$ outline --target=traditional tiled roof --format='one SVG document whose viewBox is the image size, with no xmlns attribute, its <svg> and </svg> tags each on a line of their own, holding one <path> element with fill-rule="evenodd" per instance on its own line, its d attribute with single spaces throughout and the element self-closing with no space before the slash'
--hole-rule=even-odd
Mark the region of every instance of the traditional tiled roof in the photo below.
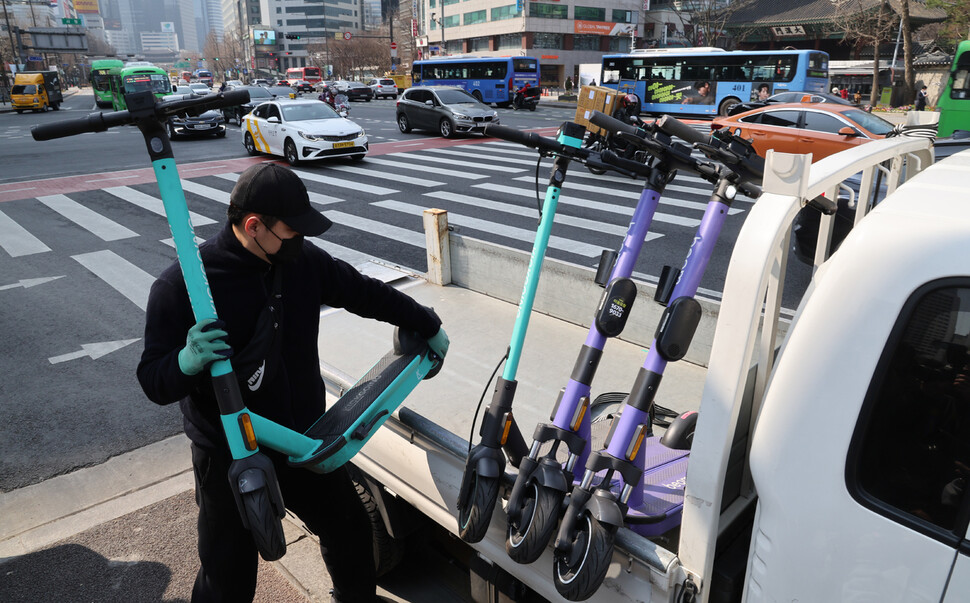
<svg viewBox="0 0 970 603">
<path fill-rule="evenodd" d="M 747 25 L 758 25 L 767 26 L 774 25 L 811 24 L 837 21 L 847 11 L 838 9 L 838 4 L 830 0 L 754 0 L 736 11 L 731 17 L 727 25 L 730 29 Z M 917 25 L 945 20 L 946 14 L 943 9 L 928 8 L 922 0 L 910 0 L 910 17 Z M 852 0 L 846 4 L 851 7 L 859 6 L 859 12 L 878 6 L 882 0 Z M 899 0 L 890 0 L 890 4 L 896 12 L 901 12 Z"/>
</svg>

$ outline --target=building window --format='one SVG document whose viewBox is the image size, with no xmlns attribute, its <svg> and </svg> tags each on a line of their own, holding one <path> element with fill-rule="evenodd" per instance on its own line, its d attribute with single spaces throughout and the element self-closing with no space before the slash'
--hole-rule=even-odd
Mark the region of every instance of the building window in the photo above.
<svg viewBox="0 0 970 603">
<path fill-rule="evenodd" d="M 541 49 L 563 49 L 563 34 L 555 33 L 548 33 L 538 32 L 534 34 L 533 47 Z"/>
<path fill-rule="evenodd" d="M 574 50 L 593 50 L 597 51 L 600 50 L 600 36 L 596 35 L 589 35 L 577 34 L 573 36 L 574 46 Z"/>
<path fill-rule="evenodd" d="M 503 34 L 499 36 L 497 41 L 498 43 L 497 50 L 520 49 L 523 47 L 522 40 L 522 35 L 517 33 L 511 34 Z"/>
<path fill-rule="evenodd" d="M 581 6 L 574 6 L 574 18 L 577 20 L 600 21 L 606 21 L 606 9 L 604 8 L 585 7 Z"/>
<path fill-rule="evenodd" d="M 611 36 L 609 44 L 609 50 L 612 52 L 630 52 L 631 46 L 631 41 L 629 36 Z"/>
<path fill-rule="evenodd" d="M 522 15 L 520 14 L 522 13 L 516 10 L 516 4 L 503 6 L 492 8 L 491 13 L 490 20 L 495 21 L 514 18 Z"/>
<path fill-rule="evenodd" d="M 461 25 L 461 20 L 460 15 L 456 15 L 448 16 L 442 19 L 443 23 L 442 22 L 443 27 L 448 28 L 453 27 L 457 27 Z"/>
<path fill-rule="evenodd" d="M 633 23 L 634 16 L 634 11 L 612 9 L 612 21 L 618 23 Z"/>
<path fill-rule="evenodd" d="M 482 23 L 487 21 L 487 11 L 483 9 L 482 10 L 466 13 L 463 16 L 463 24 L 466 25 L 474 25 L 472 24 Z"/>
<path fill-rule="evenodd" d="M 490 50 L 489 45 L 490 37 L 486 36 L 486 37 L 471 38 L 468 40 L 469 48 L 471 52 L 487 51 Z"/>
<path fill-rule="evenodd" d="M 281 14 L 282 12 L 282 7 L 276 7 L 276 12 L 277 14 Z"/>
<path fill-rule="evenodd" d="M 530 2 L 530 16 L 539 18 L 568 19 L 568 6 L 551 4 L 542 4 L 535 2 Z"/>
</svg>

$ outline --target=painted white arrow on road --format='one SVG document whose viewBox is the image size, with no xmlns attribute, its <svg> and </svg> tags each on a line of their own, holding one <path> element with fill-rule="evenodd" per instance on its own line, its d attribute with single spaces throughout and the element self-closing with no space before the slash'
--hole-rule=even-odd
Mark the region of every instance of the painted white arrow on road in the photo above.
<svg viewBox="0 0 970 603">
<path fill-rule="evenodd" d="M 66 354 L 49 358 L 50 364 L 56 364 L 88 356 L 92 359 L 97 359 L 119 349 L 127 346 L 139 340 L 140 338 L 135 339 L 121 340 L 116 341 L 82 344 L 81 350 Z"/>
<path fill-rule="evenodd" d="M 21 279 L 19 282 L 6 285 L 0 286 L 0 291 L 21 287 L 26 289 L 35 286 L 56 280 L 65 276 L 63 275 L 59 276 L 53 277 L 46 277 L 31 279 Z"/>
</svg>

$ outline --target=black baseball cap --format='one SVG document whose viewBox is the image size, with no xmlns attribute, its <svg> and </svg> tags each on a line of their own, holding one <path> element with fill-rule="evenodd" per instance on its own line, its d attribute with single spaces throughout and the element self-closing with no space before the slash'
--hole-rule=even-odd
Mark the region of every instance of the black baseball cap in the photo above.
<svg viewBox="0 0 970 603">
<path fill-rule="evenodd" d="M 305 236 L 319 236 L 333 225 L 330 220 L 310 205 L 307 189 L 302 181 L 292 170 L 273 162 L 264 162 L 252 166 L 242 172 L 230 196 L 231 203 L 244 210 L 277 218 L 294 230 Z"/>
</svg>

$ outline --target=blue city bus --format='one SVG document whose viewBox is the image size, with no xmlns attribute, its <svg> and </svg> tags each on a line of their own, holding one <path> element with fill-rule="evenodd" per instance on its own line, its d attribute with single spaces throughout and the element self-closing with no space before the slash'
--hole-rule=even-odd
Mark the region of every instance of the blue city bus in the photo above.
<svg viewBox="0 0 970 603">
<path fill-rule="evenodd" d="M 626 54 L 604 55 L 600 84 L 628 93 L 635 93 L 641 100 L 643 112 L 682 115 L 727 115 L 732 106 L 740 102 L 756 100 L 764 96 L 786 91 L 827 92 L 829 83 L 829 58 L 827 53 L 814 50 L 744 51 L 726 51 L 716 48 L 680 48 L 676 49 L 645 49 Z"/>
<path fill-rule="evenodd" d="M 412 85 L 447 85 L 460 87 L 484 103 L 495 103 L 501 106 L 507 106 L 511 103 L 515 90 L 527 84 L 531 87 L 539 86 L 540 71 L 539 60 L 531 57 L 479 57 L 457 56 L 415 61 L 412 67 Z"/>
</svg>

